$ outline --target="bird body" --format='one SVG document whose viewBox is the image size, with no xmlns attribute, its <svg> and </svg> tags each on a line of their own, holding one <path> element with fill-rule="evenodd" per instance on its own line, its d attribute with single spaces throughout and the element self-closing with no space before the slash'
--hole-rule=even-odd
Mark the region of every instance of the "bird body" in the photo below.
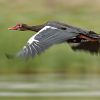
<svg viewBox="0 0 100 100">
<path fill-rule="evenodd" d="M 65 42 L 75 44 L 71 46 L 73 50 L 82 50 L 89 51 L 91 53 L 97 53 L 97 55 L 100 51 L 99 52 L 100 45 L 99 40 L 100 42 L 100 35 L 92 31 L 90 31 L 79 28 L 65 24 L 59 22 L 53 21 L 48 21 L 50 22 L 46 22 L 45 24 L 33 26 L 29 26 L 25 24 L 17 24 L 16 26 L 8 28 L 10 29 L 8 30 L 15 30 L 26 31 L 28 30 L 38 32 L 30 38 L 26 44 L 15 56 L 15 57 L 19 57 L 24 58 L 34 57 L 34 56 L 39 54 L 54 44 L 57 44 Z M 6 56 L 9 58 L 9 55 Z M 76 44 L 77 42 L 77 46 Z"/>
</svg>

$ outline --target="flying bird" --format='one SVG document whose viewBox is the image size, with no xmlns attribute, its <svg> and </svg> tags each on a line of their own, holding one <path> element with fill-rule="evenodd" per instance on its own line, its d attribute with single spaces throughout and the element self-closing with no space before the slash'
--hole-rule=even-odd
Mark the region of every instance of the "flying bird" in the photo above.
<svg viewBox="0 0 100 100">
<path fill-rule="evenodd" d="M 25 58 L 34 57 L 35 55 L 39 55 L 40 53 L 44 51 L 51 46 L 55 44 L 64 43 L 64 42 L 70 44 L 71 48 L 76 51 L 77 50 L 82 50 L 90 52 L 92 54 L 99 54 L 100 50 L 100 35 L 92 31 L 90 31 L 76 27 L 59 22 L 53 21 L 49 21 L 41 25 L 31 26 L 30 26 L 26 24 L 18 24 L 12 27 L 8 28 L 10 30 L 28 31 L 31 31 L 38 32 L 30 38 L 27 42 L 25 46 L 23 46 L 23 47 L 19 52 L 14 55 L 7 54 L 5 55 L 9 58 L 16 57 Z"/>
</svg>

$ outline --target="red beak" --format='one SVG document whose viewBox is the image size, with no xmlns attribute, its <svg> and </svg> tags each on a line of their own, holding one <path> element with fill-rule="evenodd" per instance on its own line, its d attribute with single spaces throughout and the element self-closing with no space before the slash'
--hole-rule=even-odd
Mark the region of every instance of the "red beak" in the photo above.
<svg viewBox="0 0 100 100">
<path fill-rule="evenodd" d="M 15 26 L 13 27 L 9 27 L 8 30 L 17 30 Z"/>
<path fill-rule="evenodd" d="M 16 24 L 18 25 L 8 28 L 8 30 L 18 30 L 21 26 L 21 24 Z"/>
</svg>

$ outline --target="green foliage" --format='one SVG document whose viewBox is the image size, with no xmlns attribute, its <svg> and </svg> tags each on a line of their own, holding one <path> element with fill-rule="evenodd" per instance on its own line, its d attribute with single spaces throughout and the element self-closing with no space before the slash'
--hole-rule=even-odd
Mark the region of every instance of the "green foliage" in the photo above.
<svg viewBox="0 0 100 100">
<path fill-rule="evenodd" d="M 71 100 L 81 100 L 79 99 L 84 100 L 99 100 L 100 98 L 100 97 L 50 97 L 52 96 L 48 97 L 41 97 L 38 96 L 34 97 L 0 97 L 1 100 L 31 100 L 35 99 L 36 100 L 52 100 L 50 99 L 55 100 L 68 100 L 66 99 Z"/>
<path fill-rule="evenodd" d="M 7 30 L 8 27 L 16 24 L 17 23 L 24 23 L 29 24 L 31 25 L 44 23 L 49 20 L 55 20 L 63 22 L 69 24 L 77 26 L 88 29 L 93 30 L 99 33 L 100 31 L 100 27 L 99 29 L 100 24 L 100 20 L 99 16 L 100 16 L 99 10 L 96 9 L 96 5 L 95 7 L 92 6 L 92 2 L 90 5 L 86 3 L 84 3 L 81 7 L 80 4 L 76 6 L 68 6 L 67 2 L 69 0 L 65 0 L 61 5 L 58 1 L 58 3 L 51 1 L 54 5 L 48 5 L 49 0 L 30 0 L 30 3 L 29 0 L 0 0 L 0 71 L 1 75 L 3 73 L 7 74 L 12 73 L 53 73 L 51 72 L 58 73 L 71 74 L 90 73 L 100 73 L 100 67 L 99 69 L 100 63 L 100 56 L 90 55 L 89 53 L 81 52 L 73 52 L 70 48 L 66 43 L 59 45 L 54 46 L 47 50 L 41 55 L 29 60 L 15 59 L 9 60 L 5 57 L 5 53 L 9 53 L 11 52 L 13 54 L 20 50 L 25 43 L 29 38 L 31 36 L 36 33 L 26 31 L 28 32 L 11 31 Z M 65 6 L 64 2 L 67 4 Z"/>
</svg>

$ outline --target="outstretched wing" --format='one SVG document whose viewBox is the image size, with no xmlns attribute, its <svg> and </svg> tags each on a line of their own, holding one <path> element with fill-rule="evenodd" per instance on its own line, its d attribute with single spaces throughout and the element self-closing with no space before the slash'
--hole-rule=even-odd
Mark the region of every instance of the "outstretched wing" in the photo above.
<svg viewBox="0 0 100 100">
<path fill-rule="evenodd" d="M 77 34 L 73 33 L 68 33 L 67 30 L 60 29 L 50 26 L 46 26 L 43 28 L 36 34 L 29 39 L 27 43 L 22 49 L 21 51 L 16 54 L 17 57 L 26 58 L 32 56 L 32 57 L 39 54 L 52 45 L 55 44 L 64 42 L 69 39 L 75 36 Z"/>
<path fill-rule="evenodd" d="M 100 52 L 100 44 L 97 40 L 97 42 L 93 42 L 87 41 L 89 42 L 82 42 L 72 46 L 72 49 L 75 50 L 82 50 L 90 52 L 92 54 L 99 54 Z"/>
</svg>

